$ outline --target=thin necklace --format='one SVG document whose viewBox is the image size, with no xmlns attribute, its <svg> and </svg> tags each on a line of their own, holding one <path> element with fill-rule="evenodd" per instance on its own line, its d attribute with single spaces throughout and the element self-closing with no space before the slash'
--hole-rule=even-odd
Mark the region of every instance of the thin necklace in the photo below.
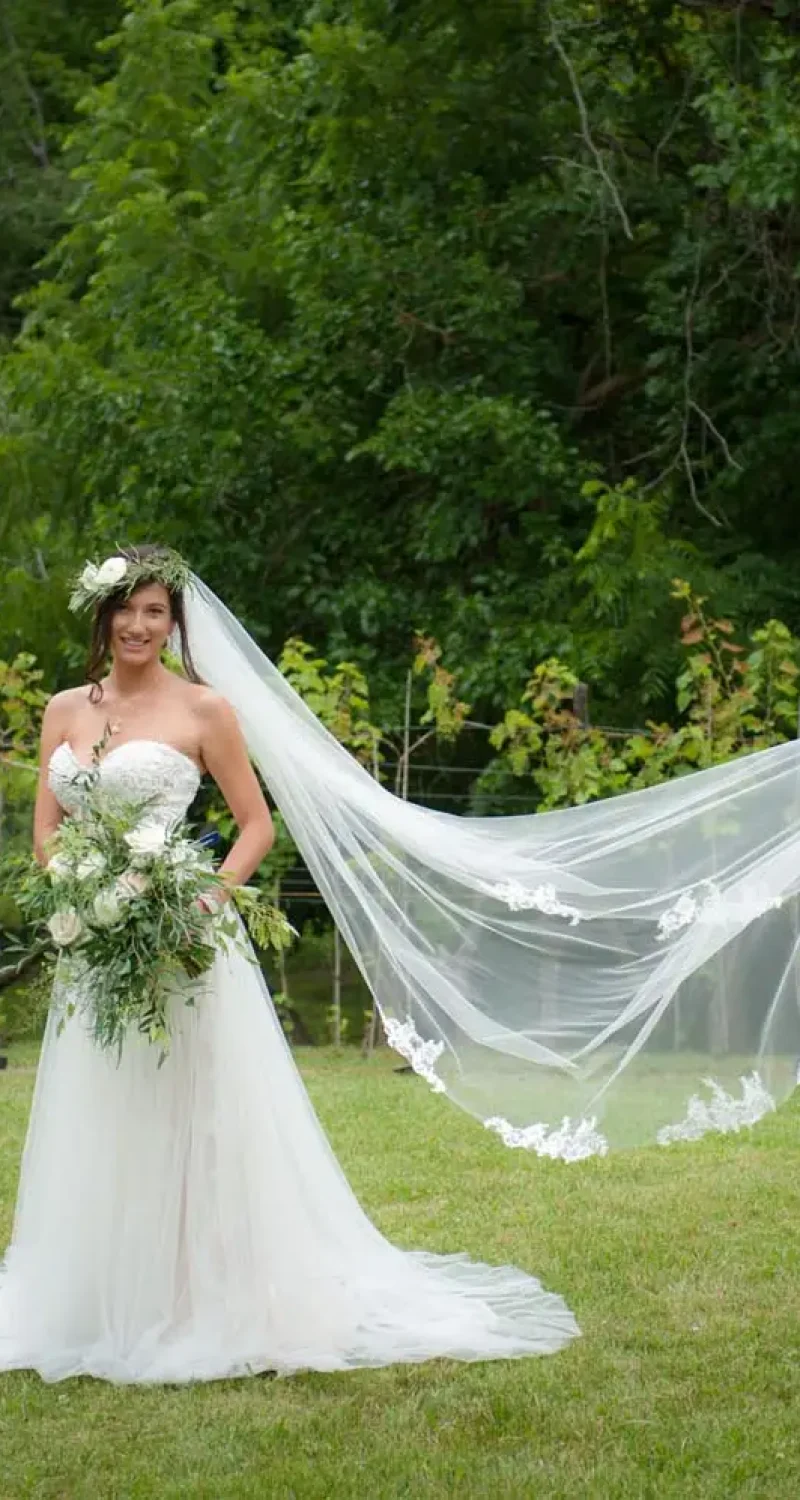
<svg viewBox="0 0 800 1500">
<path fill-rule="evenodd" d="M 119 734 L 123 728 L 125 720 L 128 716 L 128 712 L 135 704 L 137 698 L 144 698 L 148 696 L 146 690 L 144 693 L 132 694 L 129 700 L 128 707 L 123 707 L 122 715 L 117 712 L 112 719 L 107 719 L 104 730 L 104 737 L 110 737 Z"/>
</svg>

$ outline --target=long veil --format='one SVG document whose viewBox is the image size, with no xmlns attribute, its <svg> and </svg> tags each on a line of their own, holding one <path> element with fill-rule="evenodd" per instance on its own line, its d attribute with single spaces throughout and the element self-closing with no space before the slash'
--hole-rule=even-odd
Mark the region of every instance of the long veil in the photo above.
<svg viewBox="0 0 800 1500">
<path fill-rule="evenodd" d="M 189 640 L 199 672 L 237 711 L 249 748 L 379 1008 L 390 1042 L 436 1090 L 447 1094 L 512 1145 L 572 1160 L 616 1146 L 696 1138 L 709 1129 L 732 1129 L 753 1122 L 788 1095 L 797 1083 L 800 1052 L 800 743 L 792 742 L 657 786 L 582 807 L 528 816 L 465 818 L 406 804 L 377 783 L 326 730 L 230 612 L 198 578 L 186 595 Z"/>
</svg>

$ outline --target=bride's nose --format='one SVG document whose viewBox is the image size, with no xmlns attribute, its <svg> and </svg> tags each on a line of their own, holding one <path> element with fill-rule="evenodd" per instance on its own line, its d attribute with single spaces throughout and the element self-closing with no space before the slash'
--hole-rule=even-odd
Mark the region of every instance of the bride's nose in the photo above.
<svg viewBox="0 0 800 1500">
<path fill-rule="evenodd" d="M 147 635 L 149 631 L 149 623 L 144 612 L 140 612 L 134 608 L 128 614 L 127 619 L 123 622 L 122 633 L 127 635 L 143 637 Z"/>
</svg>

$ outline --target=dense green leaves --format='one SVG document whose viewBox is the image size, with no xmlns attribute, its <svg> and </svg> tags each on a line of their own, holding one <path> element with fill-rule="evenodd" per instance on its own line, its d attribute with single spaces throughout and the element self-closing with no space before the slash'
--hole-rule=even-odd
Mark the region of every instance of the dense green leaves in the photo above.
<svg viewBox="0 0 800 1500">
<path fill-rule="evenodd" d="M 0 557 L 14 572 L 0 649 L 34 649 L 50 677 L 75 670 L 77 646 L 52 628 L 65 571 L 77 556 L 131 537 L 177 544 L 273 652 L 294 633 L 367 670 L 378 710 L 398 714 L 414 631 L 435 635 L 470 701 L 496 713 L 521 692 L 536 664 L 557 656 L 590 685 L 598 713 L 619 723 L 666 711 L 678 661 L 669 580 L 679 574 L 750 628 L 772 614 L 800 624 L 797 548 L 798 204 L 800 38 L 794 9 L 614 0 L 498 0 L 482 8 L 448 0 L 287 0 L 259 7 L 204 0 L 134 0 L 123 15 L 83 0 L 66 15 L 50 0 L 58 27 L 28 16 L 13 54 L 18 100 L 35 65 L 59 103 L 52 152 L 62 195 L 31 249 L 20 230 L 11 294 L 33 281 L 33 259 L 50 247 L 43 274 L 24 300 L 25 329 L 3 368 L 0 415 Z M 69 222 L 60 229 L 68 167 Z"/>
<path fill-rule="evenodd" d="M 38 0 L 34 6 L 24 0 L 4 0 L 0 14 L 0 162 L 2 166 L 2 213 L 0 217 L 0 338 L 14 333 L 17 322 L 12 300 L 31 283 L 37 262 L 61 228 L 68 195 L 67 173 L 62 147 L 78 101 L 92 81 L 104 73 L 102 58 L 95 52 L 95 45 L 120 18 L 124 6 L 116 0 L 81 0 L 77 6 L 61 0 Z"/>
</svg>

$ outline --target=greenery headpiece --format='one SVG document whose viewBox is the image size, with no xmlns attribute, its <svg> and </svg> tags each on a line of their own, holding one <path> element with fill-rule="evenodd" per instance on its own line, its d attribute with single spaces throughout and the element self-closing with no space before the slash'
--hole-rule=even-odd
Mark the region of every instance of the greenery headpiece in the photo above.
<svg viewBox="0 0 800 1500">
<path fill-rule="evenodd" d="M 163 584 L 171 593 L 184 590 L 190 582 L 190 567 L 176 551 L 166 548 L 140 558 L 114 554 L 98 565 L 88 561 L 74 582 L 68 606 L 74 611 L 92 608 L 112 595 L 120 595 L 126 599 L 142 584 L 154 582 Z"/>
</svg>

